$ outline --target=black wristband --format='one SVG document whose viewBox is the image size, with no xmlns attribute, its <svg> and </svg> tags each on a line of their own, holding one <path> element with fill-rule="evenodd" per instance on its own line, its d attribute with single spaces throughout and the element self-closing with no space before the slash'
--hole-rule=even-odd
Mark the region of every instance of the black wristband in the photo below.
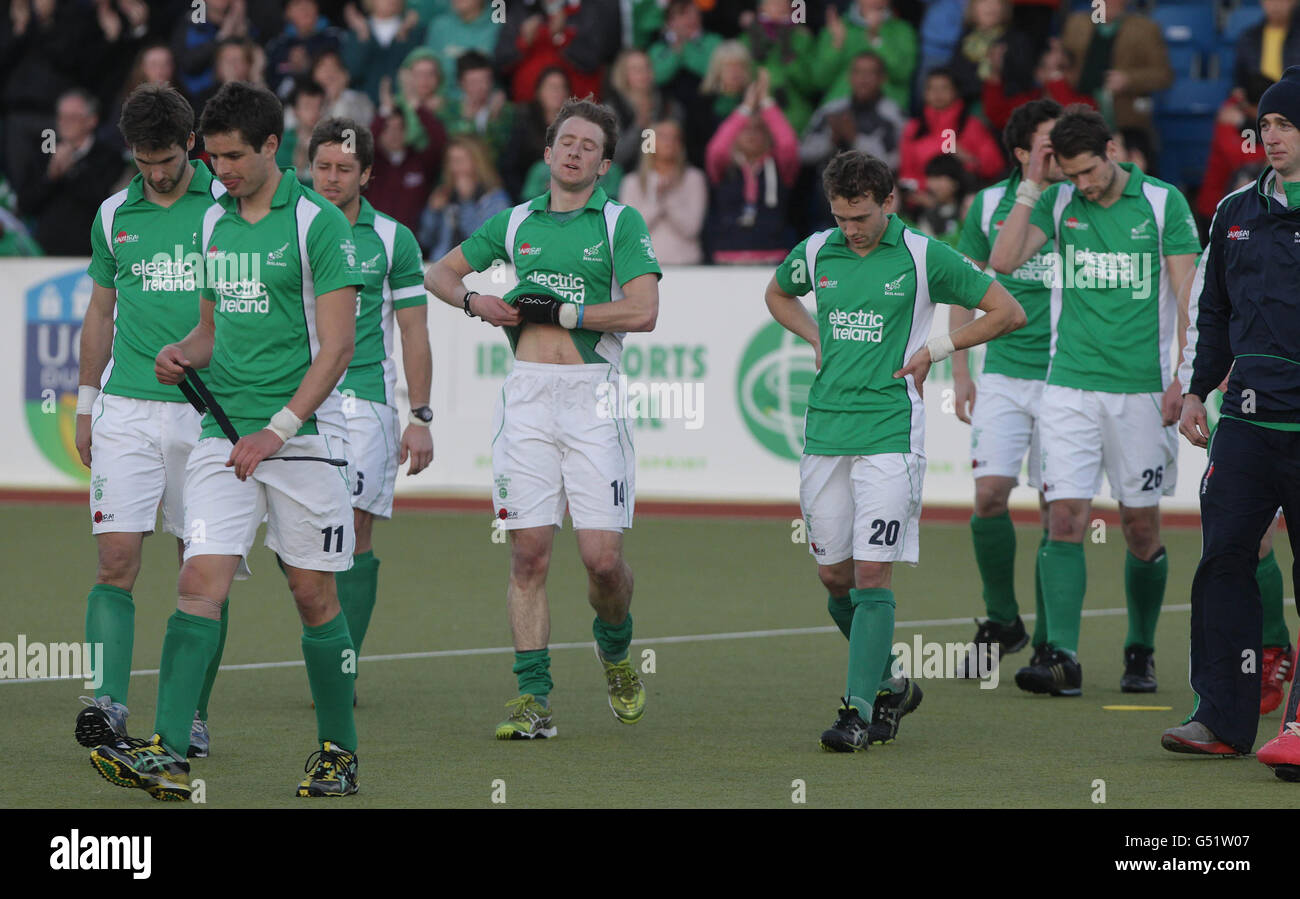
<svg viewBox="0 0 1300 899">
<path fill-rule="evenodd" d="M 470 307 L 470 298 L 474 295 L 478 295 L 478 291 L 467 290 L 463 300 L 463 306 L 465 313 L 468 317 L 475 317 L 474 313 L 471 312 Z"/>
</svg>

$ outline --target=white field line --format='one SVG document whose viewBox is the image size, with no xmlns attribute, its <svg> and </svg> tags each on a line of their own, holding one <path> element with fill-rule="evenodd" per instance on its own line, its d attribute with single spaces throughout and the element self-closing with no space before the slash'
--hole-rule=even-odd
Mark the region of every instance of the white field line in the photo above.
<svg viewBox="0 0 1300 899">
<path fill-rule="evenodd" d="M 775 629 L 634 639 L 632 643 L 638 645 L 674 644 L 834 633 L 839 630 L 834 626 Z M 371 655 L 360 658 L 361 662 L 370 662 L 463 657 L 469 656 L 510 654 L 514 652 L 513 647 L 490 647 Z M 972 616 L 954 618 L 902 621 L 895 622 L 896 629 L 966 625 L 974 624 Z M 303 667 L 305 662 L 297 660 L 222 665 L 219 671 L 252 670 Z M 0 679 L 0 685 L 49 682 L 60 680 L 84 680 L 81 676 L 53 678 Z M 1102 617 L 1128 614 L 1126 608 L 1086 609 L 1082 612 L 1083 617 Z M 548 650 L 590 649 L 594 641 L 551 643 Z M 1162 611 L 1170 612 L 1190 611 L 1190 604 L 1163 605 Z M 131 672 L 131 676 L 152 676 L 159 674 L 159 669 L 138 669 Z M 1032 621 L 1036 617 L 1033 612 L 1021 616 L 1023 620 Z"/>
</svg>

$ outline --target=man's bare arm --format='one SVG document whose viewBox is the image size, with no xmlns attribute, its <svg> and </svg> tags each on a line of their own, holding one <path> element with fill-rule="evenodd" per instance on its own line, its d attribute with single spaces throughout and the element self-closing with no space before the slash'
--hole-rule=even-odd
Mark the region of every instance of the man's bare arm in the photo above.
<svg viewBox="0 0 1300 899">
<path fill-rule="evenodd" d="M 175 385 L 184 380 L 185 376 L 182 365 L 200 369 L 205 368 L 210 364 L 215 338 L 215 325 L 214 321 L 215 301 L 201 298 L 199 302 L 199 320 L 194 329 L 178 343 L 163 346 L 155 360 L 155 376 L 161 383 Z"/>
<path fill-rule="evenodd" d="M 647 273 L 631 279 L 623 285 L 624 298 L 607 303 L 594 304 L 584 309 L 582 328 L 598 331 L 629 332 L 651 332 L 656 326 L 659 305 L 658 276 L 654 273 Z"/>
<path fill-rule="evenodd" d="M 771 315 L 783 327 L 802 338 L 814 347 L 816 355 L 816 367 L 820 370 L 821 362 L 820 331 L 817 324 L 799 297 L 786 293 L 779 285 L 774 275 L 765 290 L 765 301 Z"/>
<path fill-rule="evenodd" d="M 459 244 L 426 270 L 424 284 L 427 291 L 454 308 L 463 309 L 468 288 L 463 283 L 464 277 L 474 270 L 466 259 Z M 495 326 L 516 326 L 522 321 L 517 310 L 503 301 L 499 296 L 474 293 L 470 302 L 470 313 Z"/>
</svg>

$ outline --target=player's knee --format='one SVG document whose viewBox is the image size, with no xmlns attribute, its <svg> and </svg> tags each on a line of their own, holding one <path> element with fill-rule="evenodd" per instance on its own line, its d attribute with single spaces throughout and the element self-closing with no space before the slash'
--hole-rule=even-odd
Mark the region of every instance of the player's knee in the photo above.
<svg viewBox="0 0 1300 899">
<path fill-rule="evenodd" d="M 97 582 L 114 586 L 127 590 L 131 589 L 140 569 L 141 560 L 139 554 L 123 547 L 107 546 L 100 548 L 97 571 Z"/>
<path fill-rule="evenodd" d="M 856 588 L 861 590 L 883 588 L 889 587 L 891 570 L 889 562 L 856 561 L 855 566 L 855 576 Z"/>
<path fill-rule="evenodd" d="M 332 601 L 337 606 L 336 594 L 328 588 L 328 584 L 324 578 L 291 577 L 289 585 L 296 606 L 300 616 L 305 620 L 317 621 L 326 616 Z"/>
<path fill-rule="evenodd" d="M 977 482 L 975 501 L 975 516 L 982 518 L 1000 517 L 1008 512 L 1008 491 L 986 486 L 982 482 Z"/>
<path fill-rule="evenodd" d="M 182 566 L 178 580 L 178 593 L 182 601 L 199 603 L 206 602 L 216 602 L 218 614 L 225 598 L 222 591 L 217 590 L 206 573 L 194 565 L 188 563 Z"/>
<path fill-rule="evenodd" d="M 1158 519 L 1152 515 L 1126 510 L 1122 515 L 1121 525 L 1129 552 L 1140 559 L 1148 559 L 1159 548 L 1160 542 Z"/>
<path fill-rule="evenodd" d="M 625 566 L 621 552 L 616 549 L 606 549 L 584 556 L 583 560 L 590 578 L 598 584 L 607 586 L 615 584 L 622 580 Z"/>
<path fill-rule="evenodd" d="M 511 558 L 511 580 L 518 584 L 530 584 L 544 580 L 548 571 L 550 554 L 547 549 L 520 544 L 516 544 L 512 549 Z"/>
<path fill-rule="evenodd" d="M 1076 508 L 1063 502 L 1055 502 L 1049 508 L 1048 516 L 1050 537 L 1054 541 L 1077 542 L 1082 540 L 1084 528 L 1086 521 L 1086 513 L 1082 513 Z"/>
<path fill-rule="evenodd" d="M 372 513 L 359 509 L 354 509 L 355 553 L 362 553 L 372 548 L 372 539 L 373 517 Z"/>
<path fill-rule="evenodd" d="M 824 586 L 831 595 L 838 597 L 847 596 L 854 586 L 852 573 L 852 569 L 842 570 L 840 566 L 819 566 L 819 576 Z"/>
</svg>

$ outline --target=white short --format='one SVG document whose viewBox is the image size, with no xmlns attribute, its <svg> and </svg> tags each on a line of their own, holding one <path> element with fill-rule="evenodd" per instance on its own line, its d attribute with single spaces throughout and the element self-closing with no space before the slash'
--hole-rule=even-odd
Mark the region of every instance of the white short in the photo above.
<svg viewBox="0 0 1300 899">
<path fill-rule="evenodd" d="M 190 404 L 139 399 L 101 393 L 92 410 L 90 507 L 93 534 L 114 532 L 153 533 L 161 503 L 163 530 L 179 537 L 184 536 L 184 489 L 186 462 L 198 439 L 201 417 Z"/>
<path fill-rule="evenodd" d="M 392 515 L 394 489 L 400 450 L 400 424 L 397 410 L 385 404 L 348 396 L 344 401 L 343 406 L 348 428 L 348 478 L 352 488 L 351 501 L 353 508 L 369 512 L 378 518 L 389 519 Z"/>
<path fill-rule="evenodd" d="M 1100 490 L 1103 468 L 1110 484 L 1112 498 L 1126 506 L 1135 508 L 1157 506 L 1161 497 L 1174 494 L 1177 474 L 1177 428 L 1162 425 L 1161 393 L 1119 394 L 1047 385 L 1043 392 L 1039 422 L 1042 447 L 1042 489 L 1046 500 L 1094 498 Z"/>
<path fill-rule="evenodd" d="M 492 442 L 494 512 L 501 527 L 508 530 L 562 524 L 567 502 L 574 529 L 622 530 L 632 525 L 635 488 L 635 458 L 627 420 L 617 417 L 618 404 L 608 402 L 617 389 L 617 369 L 607 364 L 543 364 L 516 361 L 505 381 L 496 408 Z"/>
<path fill-rule="evenodd" d="M 319 571 L 343 571 L 351 566 L 355 539 L 346 470 L 320 462 L 263 460 L 250 477 L 241 482 L 226 464 L 232 446 L 223 436 L 201 439 L 191 455 L 186 473 L 185 514 L 185 559 L 200 555 L 234 555 L 245 558 L 252 547 L 260 522 L 267 519 L 266 545 L 290 566 Z M 316 435 L 292 437 L 275 455 L 310 455 L 334 458 L 343 456 L 345 451 L 339 439 Z"/>
<path fill-rule="evenodd" d="M 1037 421 L 1044 382 L 991 373 L 982 375 L 978 383 L 975 403 L 972 415 L 971 448 L 973 474 L 976 479 L 987 476 L 1011 477 L 1018 483 L 1022 469 L 1026 470 L 1029 487 L 1037 489 L 1040 484 L 1040 437 Z"/>
<path fill-rule="evenodd" d="M 852 456 L 803 455 L 800 464 L 800 501 L 812 555 L 821 566 L 835 564 L 850 558 L 862 561 L 917 563 L 919 555 L 919 525 L 926 460 L 915 454 L 890 453 Z"/>
</svg>

